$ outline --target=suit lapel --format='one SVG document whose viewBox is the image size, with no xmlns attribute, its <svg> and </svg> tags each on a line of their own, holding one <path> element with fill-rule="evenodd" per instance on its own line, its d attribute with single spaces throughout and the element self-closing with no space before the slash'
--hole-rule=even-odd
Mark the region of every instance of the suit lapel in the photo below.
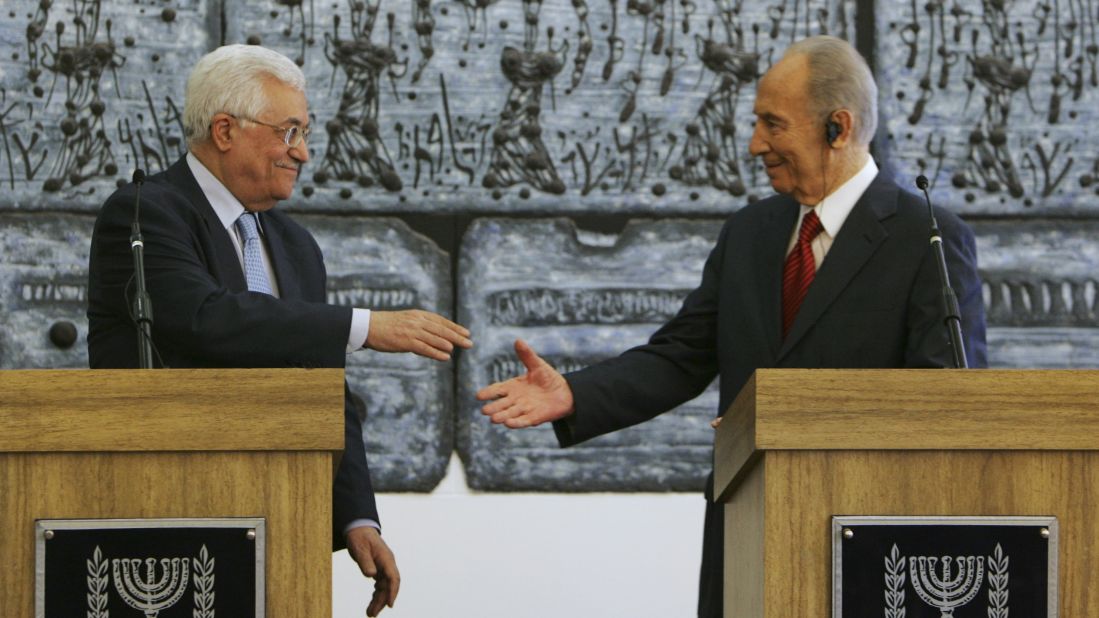
<svg viewBox="0 0 1099 618">
<path fill-rule="evenodd" d="M 195 179 L 184 156 L 164 172 L 168 182 L 177 188 L 190 202 L 201 215 L 214 248 L 214 255 L 210 257 L 213 275 L 224 285 L 233 292 L 241 292 L 248 289 L 236 250 L 229 235 Z"/>
<path fill-rule="evenodd" d="M 789 333 L 779 352 L 779 359 L 786 355 L 809 330 L 872 256 L 889 235 L 881 221 L 895 213 L 898 188 L 879 174 L 858 201 L 845 222 L 810 286 Z"/>
<path fill-rule="evenodd" d="M 783 201 L 770 210 L 767 223 L 756 238 L 756 249 L 754 254 L 759 261 L 756 270 L 758 280 L 756 289 L 760 290 L 761 315 L 772 358 L 777 357 L 782 341 L 781 331 L 782 273 L 787 246 L 799 213 L 799 204 L 791 198 L 784 197 Z"/>
<path fill-rule="evenodd" d="M 276 213 L 269 211 L 260 214 L 268 253 L 278 284 L 280 298 L 287 299 L 300 299 L 302 295 L 299 278 L 288 248 L 285 228 L 283 222 Z"/>
</svg>

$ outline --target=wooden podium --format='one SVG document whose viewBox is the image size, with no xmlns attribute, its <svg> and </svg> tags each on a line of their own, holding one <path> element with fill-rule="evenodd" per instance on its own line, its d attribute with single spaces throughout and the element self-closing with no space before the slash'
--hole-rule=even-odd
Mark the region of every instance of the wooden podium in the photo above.
<svg viewBox="0 0 1099 618">
<path fill-rule="evenodd" d="M 0 553 L 6 565 L 0 572 L 0 617 L 34 616 L 35 519 L 266 517 L 266 615 L 270 617 L 331 616 L 331 504 L 333 452 L 343 448 L 343 370 L 334 369 L 301 370 L 206 369 L 200 370 L 52 370 L 0 371 Z"/>
<path fill-rule="evenodd" d="M 1055 516 L 1059 522 L 1059 616 L 1093 616 L 1099 607 L 1099 588 L 1093 582 L 1099 563 L 1099 371 L 1047 370 L 758 370 L 731 406 L 717 432 L 715 448 L 715 496 L 725 504 L 725 616 L 739 618 L 824 618 L 832 615 L 832 516 L 884 515 L 955 516 Z"/>
</svg>

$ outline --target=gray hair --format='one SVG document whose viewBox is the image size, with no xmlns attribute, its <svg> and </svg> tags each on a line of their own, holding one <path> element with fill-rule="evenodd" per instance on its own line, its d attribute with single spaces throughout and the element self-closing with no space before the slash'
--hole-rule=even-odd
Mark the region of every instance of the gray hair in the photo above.
<svg viewBox="0 0 1099 618">
<path fill-rule="evenodd" d="M 266 80 L 273 78 L 305 93 L 305 76 L 299 67 L 284 55 L 259 46 L 234 44 L 223 46 L 203 56 L 197 63 L 189 76 L 186 88 L 183 122 L 188 145 L 192 146 L 209 138 L 210 121 L 215 114 L 223 112 L 242 117 L 255 118 L 265 112 L 268 104 L 263 87 Z"/>
<path fill-rule="evenodd" d="M 872 74 L 864 58 L 845 40 L 829 36 L 814 36 L 797 42 L 787 48 L 786 55 L 803 54 L 807 57 L 809 68 L 809 97 L 814 109 L 810 112 L 817 115 L 823 125 L 832 112 L 841 109 L 849 109 L 855 117 L 853 138 L 860 144 L 866 145 L 872 141 L 876 130 L 878 117 L 877 106 L 878 90 Z"/>
</svg>

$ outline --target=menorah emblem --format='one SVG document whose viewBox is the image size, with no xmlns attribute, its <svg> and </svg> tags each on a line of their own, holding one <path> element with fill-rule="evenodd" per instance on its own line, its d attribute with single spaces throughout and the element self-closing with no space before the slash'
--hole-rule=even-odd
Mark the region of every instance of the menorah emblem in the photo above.
<svg viewBox="0 0 1099 618">
<path fill-rule="evenodd" d="M 940 610 L 940 618 L 952 618 L 955 608 L 965 605 L 974 599 L 981 587 L 984 577 L 984 557 L 960 556 L 953 558 L 949 556 L 941 556 L 941 568 L 936 566 L 940 559 L 936 557 L 919 556 L 909 558 L 909 575 L 913 586 L 918 596 L 927 604 Z"/>
<path fill-rule="evenodd" d="M 123 601 L 131 607 L 144 613 L 147 618 L 157 618 L 159 612 L 171 607 L 181 599 L 188 587 L 190 561 L 185 558 L 160 559 L 157 569 L 157 559 L 147 558 L 143 561 L 139 559 L 111 559 L 113 578 L 115 587 Z M 143 562 L 145 566 L 145 577 L 141 576 L 140 570 Z M 160 576 L 156 577 L 159 569 Z"/>
</svg>

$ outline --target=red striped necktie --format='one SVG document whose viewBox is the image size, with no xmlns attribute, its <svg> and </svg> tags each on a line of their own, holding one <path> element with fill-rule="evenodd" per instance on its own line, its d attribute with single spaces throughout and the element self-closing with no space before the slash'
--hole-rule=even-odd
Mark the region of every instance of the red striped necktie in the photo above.
<svg viewBox="0 0 1099 618">
<path fill-rule="evenodd" d="M 795 245 L 785 261 L 783 273 L 782 296 L 782 312 L 783 340 L 787 336 L 809 287 L 815 275 L 816 267 L 811 244 L 813 239 L 824 229 L 815 211 L 809 211 L 803 218 Z"/>
</svg>

